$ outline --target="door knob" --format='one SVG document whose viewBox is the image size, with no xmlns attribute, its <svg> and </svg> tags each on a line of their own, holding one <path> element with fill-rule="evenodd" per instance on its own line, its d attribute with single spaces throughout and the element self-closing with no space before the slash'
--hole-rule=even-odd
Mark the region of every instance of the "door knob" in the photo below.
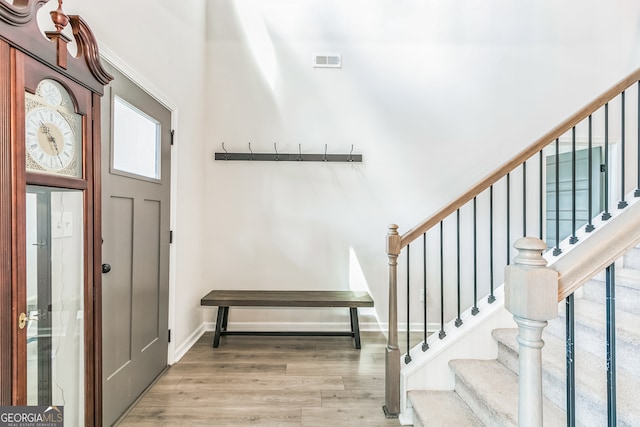
<svg viewBox="0 0 640 427">
<path fill-rule="evenodd" d="M 110 264 L 106 263 L 104 264 L 102 264 L 102 273 L 109 273 L 111 271 L 111 267 Z"/>
</svg>

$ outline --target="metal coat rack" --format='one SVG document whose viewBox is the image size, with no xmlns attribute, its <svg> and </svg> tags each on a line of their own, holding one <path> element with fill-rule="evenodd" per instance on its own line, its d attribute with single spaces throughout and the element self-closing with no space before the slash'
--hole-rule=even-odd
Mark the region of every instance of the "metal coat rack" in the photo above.
<svg viewBox="0 0 640 427">
<path fill-rule="evenodd" d="M 349 154 L 327 154 L 327 144 L 325 144 L 325 150 L 323 154 L 316 154 L 302 153 L 301 144 L 298 144 L 298 153 L 282 153 L 278 152 L 276 143 L 274 143 L 274 153 L 254 153 L 251 147 L 251 143 L 248 144 L 249 148 L 249 153 L 236 153 L 227 151 L 224 142 L 222 144 L 222 152 L 215 152 L 215 160 L 232 161 L 302 161 L 325 162 L 362 162 L 363 154 L 353 154 L 353 144 Z"/>
</svg>

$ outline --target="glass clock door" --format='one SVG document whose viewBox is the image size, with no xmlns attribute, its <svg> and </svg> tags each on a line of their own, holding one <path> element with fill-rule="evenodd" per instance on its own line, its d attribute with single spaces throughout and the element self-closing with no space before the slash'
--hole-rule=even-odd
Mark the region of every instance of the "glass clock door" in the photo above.
<svg viewBox="0 0 640 427">
<path fill-rule="evenodd" d="M 65 426 L 81 426 L 84 421 L 84 336 L 83 302 L 84 274 L 83 192 L 79 190 L 69 190 L 27 185 L 26 206 L 27 279 L 26 347 L 27 351 L 27 405 L 47 405 L 64 407 Z"/>
</svg>

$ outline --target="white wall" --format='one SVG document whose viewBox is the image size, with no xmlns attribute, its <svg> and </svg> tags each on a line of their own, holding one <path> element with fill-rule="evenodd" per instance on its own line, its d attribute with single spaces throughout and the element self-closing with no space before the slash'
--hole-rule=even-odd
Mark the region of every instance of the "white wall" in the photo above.
<svg viewBox="0 0 640 427">
<path fill-rule="evenodd" d="M 514 0 L 428 2 L 344 0 L 215 0 L 207 2 L 207 81 L 206 198 L 205 207 L 208 268 L 204 272 L 205 282 L 219 288 L 347 289 L 349 285 L 349 250 L 353 248 L 382 319 L 386 318 L 387 281 L 385 235 L 389 223 L 398 223 L 402 233 L 449 201 L 640 65 L 640 4 L 634 1 L 553 1 L 521 2 Z M 300 143 L 304 152 L 323 152 L 325 142 L 330 152 L 349 152 L 351 145 L 365 157 L 362 164 L 253 163 L 212 161 L 223 141 L 228 151 L 246 151 L 249 140 L 255 152 L 272 152 L 275 141 L 280 152 L 296 152 Z M 236 316 L 236 320 L 296 322 L 301 318 L 277 312 L 246 311 Z M 343 69 L 314 69 L 310 63 L 314 52 L 342 53 Z M 310 319 L 327 320 L 326 314 L 310 314 Z"/>
<path fill-rule="evenodd" d="M 164 100 L 168 100 L 177 110 L 174 115 L 176 133 L 174 155 L 177 159 L 173 176 L 178 188 L 175 195 L 172 226 L 175 231 L 175 255 L 172 273 L 175 277 L 175 313 L 172 337 L 178 347 L 202 324 L 202 314 L 199 307 L 203 280 L 203 242 L 202 227 L 207 223 L 203 205 L 204 155 L 202 143 L 208 130 L 203 126 L 205 99 L 203 92 L 205 72 L 204 53 L 205 28 L 204 9 L 205 0 L 188 0 L 177 2 L 166 0 L 140 0 L 136 1 L 116 0 L 105 1 L 91 0 L 66 0 L 63 6 L 66 13 L 79 15 L 88 23 L 99 42 L 155 89 Z M 51 1 L 44 7 L 48 9 L 57 7 L 57 2 Z"/>
<path fill-rule="evenodd" d="M 632 0 L 519 2 L 515 0 L 426 2 L 345 0 L 152 0 L 129 1 L 65 0 L 65 11 L 83 16 L 101 42 L 177 106 L 177 191 L 174 227 L 176 231 L 174 335 L 179 347 L 203 322 L 199 300 L 209 288 L 253 288 L 342 289 L 369 286 L 382 319 L 386 316 L 387 274 L 384 244 L 388 224 L 396 222 L 402 233 L 440 207 L 640 64 L 640 4 Z M 245 151 L 250 140 L 255 152 L 270 152 L 277 141 L 279 151 L 292 152 L 300 142 L 305 152 L 323 152 L 325 142 L 330 153 L 353 151 L 365 155 L 363 164 L 326 164 L 213 162 L 213 154 L 224 140 L 229 151 Z M 344 67 L 339 70 L 315 69 L 310 66 L 313 52 L 342 52 Z M 244 310 L 237 320 L 300 321 L 300 314 Z M 335 321 L 327 309 L 310 315 L 311 320 Z M 204 320 L 213 320 L 213 310 L 207 310 Z"/>
</svg>

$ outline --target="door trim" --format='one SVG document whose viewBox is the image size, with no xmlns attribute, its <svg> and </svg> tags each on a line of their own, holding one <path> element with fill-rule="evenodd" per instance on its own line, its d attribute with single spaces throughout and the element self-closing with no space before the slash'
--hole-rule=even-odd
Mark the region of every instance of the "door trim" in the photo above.
<svg viewBox="0 0 640 427">
<path fill-rule="evenodd" d="M 107 62 L 125 76 L 145 91 L 168 110 L 171 112 L 171 129 L 176 130 L 174 138 L 174 144 L 171 148 L 171 173 L 170 196 L 170 229 L 176 232 L 176 215 L 177 207 L 175 202 L 176 198 L 176 188 L 178 164 L 177 160 L 179 132 L 177 131 L 178 125 L 178 105 L 155 86 L 137 72 L 122 59 L 107 47 L 98 42 L 101 59 Z M 175 297 L 176 269 L 175 267 L 177 242 L 172 242 L 169 248 L 169 296 L 168 319 L 168 328 L 175 331 Z M 168 345 L 167 364 L 172 365 L 175 361 L 175 343 L 173 339 Z"/>
</svg>

